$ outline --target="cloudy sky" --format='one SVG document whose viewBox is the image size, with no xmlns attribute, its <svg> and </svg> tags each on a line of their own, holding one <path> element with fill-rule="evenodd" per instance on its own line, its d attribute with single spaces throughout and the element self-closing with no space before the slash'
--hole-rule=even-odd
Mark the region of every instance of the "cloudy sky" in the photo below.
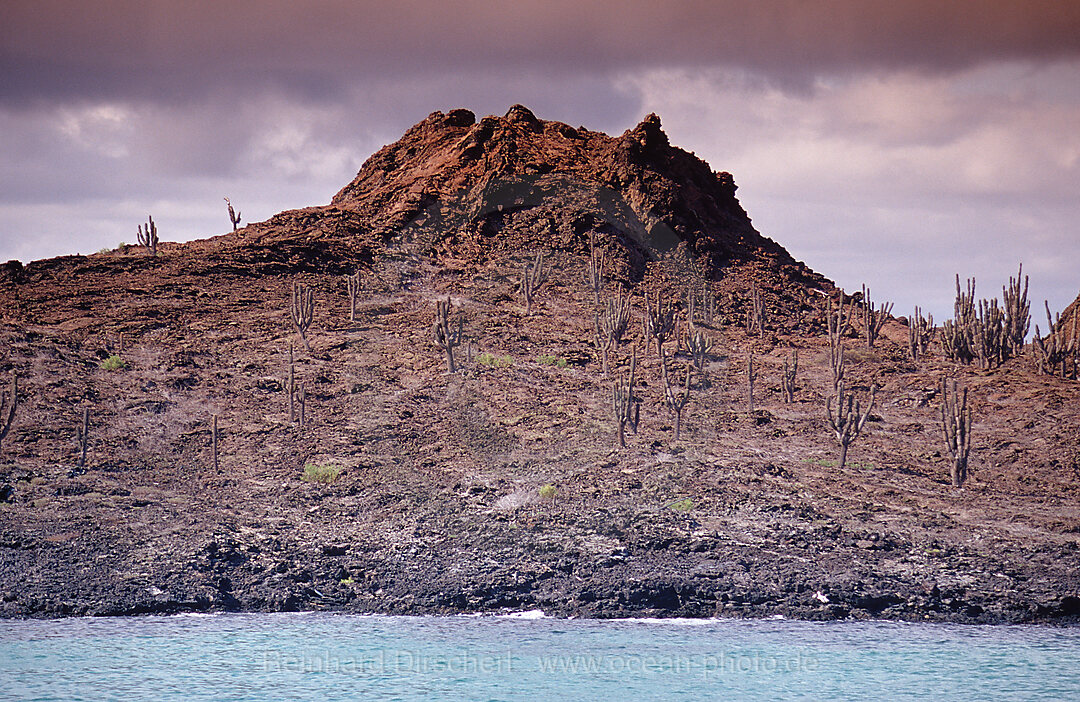
<svg viewBox="0 0 1080 702">
<path fill-rule="evenodd" d="M 163 239 L 184 240 L 222 233 L 229 228 L 223 197 L 229 196 L 247 221 L 261 221 L 284 209 L 326 203 L 372 153 L 434 110 L 468 107 L 482 117 L 523 102 L 540 116 L 617 134 L 657 111 L 672 141 L 735 175 L 741 201 L 759 230 L 849 290 L 869 282 L 876 298 L 894 300 L 898 315 L 920 302 L 940 319 L 950 314 L 954 273 L 977 277 L 982 295 L 996 294 L 1021 260 L 1032 278 L 1032 297 L 1059 310 L 1080 292 L 1080 2 L 1072 0 L 814 0 L 694 0 L 667 2 L 397 0 L 391 3 L 350 0 L 4 0 L 0 5 L 0 259 L 30 260 L 132 243 L 138 224 L 152 213 Z"/>
</svg>

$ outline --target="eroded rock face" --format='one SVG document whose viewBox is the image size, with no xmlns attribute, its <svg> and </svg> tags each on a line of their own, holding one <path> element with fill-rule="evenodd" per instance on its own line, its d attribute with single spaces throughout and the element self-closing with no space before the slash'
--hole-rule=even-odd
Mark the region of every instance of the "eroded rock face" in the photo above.
<svg viewBox="0 0 1080 702">
<path fill-rule="evenodd" d="M 354 179 L 333 198 L 332 207 L 356 213 L 369 228 L 387 237 L 406 236 L 427 246 L 432 254 L 466 260 L 489 260 L 505 254 L 545 247 L 582 252 L 593 238 L 620 259 L 631 277 L 641 274 L 645 262 L 683 246 L 715 274 L 731 262 L 758 262 L 808 279 L 817 277 L 795 261 L 781 246 L 757 233 L 735 196 L 736 187 L 730 173 L 713 171 L 702 159 L 671 145 L 656 114 L 647 115 L 638 125 L 617 137 L 538 118 L 526 107 L 514 104 L 503 117 L 488 116 L 478 121 L 468 109 L 434 113 L 408 130 L 402 138 L 378 151 L 367 161 Z"/>
</svg>

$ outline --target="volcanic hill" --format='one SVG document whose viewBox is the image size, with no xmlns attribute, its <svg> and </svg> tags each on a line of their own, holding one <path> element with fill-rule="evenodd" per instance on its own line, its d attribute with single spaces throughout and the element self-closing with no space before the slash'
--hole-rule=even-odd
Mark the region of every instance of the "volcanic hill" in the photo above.
<svg viewBox="0 0 1080 702">
<path fill-rule="evenodd" d="M 503 117 L 437 111 L 371 157 L 329 205 L 291 211 L 212 239 L 159 245 L 156 257 L 140 247 L 0 267 L 0 382 L 18 381 L 15 422 L 0 444 L 0 615 L 11 617 L 194 611 L 323 609 L 402 613 L 497 612 L 536 608 L 558 615 L 874 617 L 963 621 L 1075 621 L 1080 612 L 1080 518 L 1076 444 L 1080 391 L 1075 381 L 1037 374 L 1030 350 L 990 371 L 944 361 L 938 345 L 916 362 L 907 355 L 907 319 L 887 319 L 875 346 L 848 332 L 848 386 L 864 401 L 876 386 L 876 404 L 844 467 L 825 422 L 824 399 L 832 392 L 826 319 L 835 286 L 756 231 L 738 201 L 733 178 L 669 143 L 655 114 L 617 138 L 537 117 L 516 105 Z M 939 415 L 941 377 L 956 377 L 969 390 L 974 419 L 971 475 L 961 489 L 951 486 Z M 607 374 L 594 332 L 611 303 L 628 298 L 632 315 L 623 339 L 611 346 Z M 680 323 L 659 347 L 642 336 L 646 292 L 674 306 Z M 613 399 L 633 364 L 639 421 L 620 448 Z M 312 293 L 311 323 L 302 340 L 289 315 L 298 284 Z M 441 338 L 461 333 L 453 373 L 433 331 L 436 309 L 451 306 Z M 785 402 L 780 379 L 794 349 L 799 352 L 793 401 Z M 667 398 L 689 388 L 678 431 Z M 354 310 L 343 277 L 358 272 L 360 288 Z M 597 289 L 590 289 L 590 261 L 605 262 Z M 690 353 L 691 330 L 709 343 L 707 351 Z M 524 283 L 542 253 L 540 284 Z M 747 330 L 756 309 L 761 328 Z"/>
</svg>

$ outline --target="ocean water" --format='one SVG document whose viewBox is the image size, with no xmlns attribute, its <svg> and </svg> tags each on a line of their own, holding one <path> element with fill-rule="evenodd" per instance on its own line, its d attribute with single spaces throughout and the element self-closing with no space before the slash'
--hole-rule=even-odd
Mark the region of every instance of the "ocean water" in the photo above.
<svg viewBox="0 0 1080 702">
<path fill-rule="evenodd" d="M 300 700 L 357 699 L 388 700 L 598 700 L 616 694 L 622 700 L 793 699 L 1080 700 L 1080 630 L 1027 626 L 976 626 L 871 622 L 816 623 L 778 620 L 556 620 L 533 613 L 502 617 L 394 617 L 308 613 L 200 615 L 37 621 L 0 621 L 0 700 Z"/>
</svg>

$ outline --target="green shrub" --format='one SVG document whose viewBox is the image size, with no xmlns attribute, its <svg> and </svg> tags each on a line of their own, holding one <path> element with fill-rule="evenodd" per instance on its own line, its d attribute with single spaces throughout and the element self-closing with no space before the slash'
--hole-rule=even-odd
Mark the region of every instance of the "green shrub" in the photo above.
<svg viewBox="0 0 1080 702">
<path fill-rule="evenodd" d="M 304 466 L 303 480 L 309 482 L 315 482 L 327 484 L 332 483 L 340 474 L 344 467 L 331 463 L 319 464 L 309 463 Z"/>
<path fill-rule="evenodd" d="M 476 358 L 477 363 L 490 367 L 495 368 L 509 367 L 513 364 L 513 360 L 511 356 L 507 355 L 501 356 L 496 356 L 487 352 L 485 352 L 478 355 Z"/>
<path fill-rule="evenodd" d="M 690 496 L 667 504 L 666 506 L 678 512 L 690 512 L 694 506 L 694 501 Z"/>
<path fill-rule="evenodd" d="M 541 499 L 548 500 L 553 500 L 557 497 L 558 491 L 554 485 L 550 484 L 547 484 L 539 488 L 539 495 Z"/>
<path fill-rule="evenodd" d="M 551 355 L 540 355 L 538 358 L 538 362 L 543 365 L 548 365 L 560 368 L 566 368 L 568 365 L 567 359 Z"/>
<path fill-rule="evenodd" d="M 120 356 L 114 354 L 110 356 L 100 364 L 100 368 L 107 371 L 116 371 L 126 368 L 127 364 Z"/>
</svg>

